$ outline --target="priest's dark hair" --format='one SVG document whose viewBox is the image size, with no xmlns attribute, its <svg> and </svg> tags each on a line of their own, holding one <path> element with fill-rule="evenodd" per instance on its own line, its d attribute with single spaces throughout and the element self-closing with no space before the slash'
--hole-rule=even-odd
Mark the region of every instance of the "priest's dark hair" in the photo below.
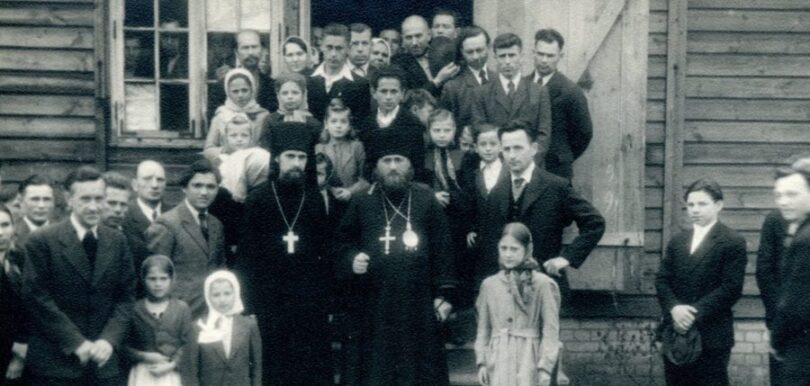
<svg viewBox="0 0 810 386">
<path fill-rule="evenodd" d="M 693 183 L 688 186 L 684 193 L 684 201 L 686 201 L 689 195 L 694 192 L 704 192 L 710 196 L 714 202 L 723 200 L 723 194 L 722 190 L 720 186 L 715 180 L 708 178 L 704 178 L 693 182 Z"/>
<path fill-rule="evenodd" d="M 400 82 L 400 87 L 403 91 L 405 88 L 405 75 L 403 71 L 398 66 L 394 65 L 390 65 L 379 68 L 374 74 L 371 81 L 371 85 L 374 90 L 379 86 L 380 79 L 387 78 L 392 79 L 396 79 Z"/>
<path fill-rule="evenodd" d="M 213 166 L 211 162 L 206 159 L 199 159 L 187 167 L 181 174 L 180 183 L 181 187 L 186 187 L 196 174 L 213 174 L 218 185 L 222 179 L 219 170 Z"/>
<path fill-rule="evenodd" d="M 498 138 L 501 139 L 504 133 L 509 133 L 518 131 L 523 130 L 527 135 L 530 141 L 531 142 L 535 142 L 537 138 L 537 131 L 532 127 L 528 121 L 520 119 L 516 119 L 509 122 L 505 125 L 498 129 Z"/>
<path fill-rule="evenodd" d="M 82 166 L 69 173 L 64 182 L 63 186 L 66 191 L 72 193 L 71 187 L 76 183 L 87 182 L 101 180 L 103 181 L 102 174 L 96 168 L 89 166 Z"/>
</svg>

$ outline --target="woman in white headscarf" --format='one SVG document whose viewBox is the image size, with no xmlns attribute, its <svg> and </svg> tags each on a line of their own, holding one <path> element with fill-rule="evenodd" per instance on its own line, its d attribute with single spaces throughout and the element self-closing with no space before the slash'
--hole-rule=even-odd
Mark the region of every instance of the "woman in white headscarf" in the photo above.
<svg viewBox="0 0 810 386">
<path fill-rule="evenodd" d="M 225 128 L 235 115 L 244 114 L 252 123 L 251 135 L 252 145 L 258 144 L 261 129 L 270 115 L 269 111 L 260 106 L 255 100 L 256 94 L 255 80 L 250 72 L 242 68 L 236 68 L 229 71 L 226 75 L 224 81 L 226 88 L 226 101 L 222 106 L 218 107 L 211 122 L 206 140 L 204 152 L 208 158 L 214 158 L 222 152 L 225 141 Z"/>
</svg>

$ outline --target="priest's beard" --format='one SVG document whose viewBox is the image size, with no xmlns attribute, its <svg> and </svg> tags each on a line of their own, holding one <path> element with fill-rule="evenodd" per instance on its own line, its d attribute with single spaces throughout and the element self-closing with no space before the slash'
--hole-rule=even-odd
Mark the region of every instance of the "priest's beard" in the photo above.
<svg viewBox="0 0 810 386">
<path fill-rule="evenodd" d="M 405 192 L 413 179 L 413 169 L 409 167 L 404 172 L 394 169 L 389 171 L 383 175 L 379 168 L 375 169 L 375 174 L 377 181 L 381 182 L 383 189 L 387 192 L 394 194 L 400 194 Z"/>
<path fill-rule="evenodd" d="M 285 188 L 302 188 L 304 185 L 304 174 L 302 170 L 297 168 L 293 168 L 280 173 L 278 180 L 279 185 Z"/>
</svg>

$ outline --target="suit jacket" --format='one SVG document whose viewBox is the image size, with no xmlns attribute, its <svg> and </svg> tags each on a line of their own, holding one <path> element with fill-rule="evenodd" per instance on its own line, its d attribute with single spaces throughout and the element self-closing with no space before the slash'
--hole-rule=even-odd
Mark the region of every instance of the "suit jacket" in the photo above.
<svg viewBox="0 0 810 386">
<path fill-rule="evenodd" d="M 597 245 L 605 230 L 605 222 L 599 211 L 570 187 L 567 180 L 535 167 L 530 181 L 523 190 L 519 211 L 515 220 L 521 222 L 531 230 L 535 257 L 541 264 L 549 259 L 559 256 L 565 257 L 573 268 L 578 268 Z M 497 245 L 504 227 L 508 223 L 512 190 L 510 173 L 502 173 L 503 178 L 494 186 L 479 216 L 478 236 L 481 243 L 481 260 L 478 265 L 477 276 L 482 279 L 499 271 Z M 563 229 L 575 222 L 580 234 L 563 251 L 562 244 Z M 563 276 L 558 282 L 562 291 L 567 291 L 567 279 Z"/>
<path fill-rule="evenodd" d="M 810 341 L 810 289 L 810 238 L 810 218 L 802 223 L 797 230 L 792 242 L 784 253 L 785 265 L 784 275 L 777 302 L 776 314 L 771 325 L 771 341 L 774 348 L 781 351 L 788 345 L 802 345 L 806 348 Z"/>
<path fill-rule="evenodd" d="M 426 90 L 431 93 L 434 97 L 439 97 L 442 88 L 436 86 L 428 77 L 425 73 L 424 70 L 415 57 L 411 54 L 406 52 L 394 55 L 391 59 L 391 64 L 399 66 L 405 72 L 405 89 L 414 89 L 421 88 Z M 431 74 L 435 76 L 436 72 Z"/>
<path fill-rule="evenodd" d="M 690 249 L 693 231 L 689 230 L 681 233 L 672 238 L 668 244 L 655 280 L 658 299 L 663 312 L 663 323 L 672 323 L 670 311 L 675 305 L 690 305 L 698 309 L 695 325 L 701 335 L 703 349 L 724 349 L 734 346 L 734 336 L 732 307 L 741 297 L 747 259 L 745 239 L 736 232 L 718 221 L 709 231 L 694 253 L 690 253 Z"/>
<path fill-rule="evenodd" d="M 173 286 L 173 295 L 187 303 L 191 309 L 193 317 L 198 317 L 204 312 L 206 305 L 204 297 L 204 282 L 209 273 L 225 265 L 225 247 L 223 227 L 220 221 L 212 214 L 208 214 L 208 229 L 209 237 L 207 243 L 202 233 L 200 226 L 188 208 L 186 202 L 182 202 L 173 209 L 164 213 L 147 229 L 146 234 L 147 245 L 151 253 L 164 255 L 170 257 L 175 266 L 175 274 Z"/>
<path fill-rule="evenodd" d="M 471 124 L 473 120 L 473 106 L 476 100 L 477 90 L 483 86 L 478 83 L 477 77 L 471 71 L 469 66 L 465 66 L 464 70 L 458 75 L 444 84 L 439 102 L 442 107 L 452 112 L 455 118 L 459 133 L 463 127 Z M 487 80 L 497 79 L 497 74 L 493 71 L 487 69 Z"/>
<path fill-rule="evenodd" d="M 473 108 L 473 123 L 488 123 L 501 127 L 516 119 L 524 120 L 530 123 L 531 127 L 537 130 L 537 140 L 539 148 L 535 162 L 542 167 L 545 162 L 545 156 L 548 152 L 551 138 L 551 105 L 550 98 L 547 88 L 538 86 L 537 84 L 526 78 L 521 79 L 517 85 L 514 94 L 511 98 L 505 92 L 498 76 L 494 75 L 489 82 L 478 89 Z"/>
<path fill-rule="evenodd" d="M 133 262 L 136 272 L 139 272 L 141 264 L 151 253 L 147 247 L 145 233 L 147 229 L 151 224 L 151 220 L 146 217 L 137 202 L 137 198 L 129 201 L 127 213 L 122 222 L 121 227 L 129 247 L 132 254 Z M 165 202 L 161 202 L 161 212 L 164 213 L 170 209 Z"/>
<path fill-rule="evenodd" d="M 773 210 L 765 218 L 760 235 L 760 240 L 756 263 L 756 280 L 765 309 L 766 325 L 772 329 L 771 323 L 776 315 L 777 303 L 784 277 L 784 254 L 786 249 L 784 243 L 787 232 L 788 223 L 778 210 Z"/>
<path fill-rule="evenodd" d="M 480 167 L 481 160 L 477 153 L 471 153 L 463 157 L 460 178 L 461 189 L 466 193 L 463 198 L 467 201 L 464 204 L 467 220 L 467 228 L 466 233 L 472 232 L 476 232 L 481 226 L 478 222 L 484 207 L 490 196 L 490 192 L 487 191 L 482 171 Z M 502 166 L 497 181 L 504 179 L 508 179 L 509 175 L 508 165 L 502 162 Z"/>
<path fill-rule="evenodd" d="M 352 119 L 355 124 L 363 120 L 368 116 L 370 108 L 370 87 L 367 79 L 353 72 L 353 80 L 341 79 L 333 83 L 329 91 L 327 93 L 325 79 L 321 76 L 310 76 L 307 80 L 307 100 L 310 113 L 319 121 L 323 122 L 325 114 L 331 100 L 335 98 L 341 98 L 346 106 L 350 108 Z"/>
<path fill-rule="evenodd" d="M 194 379 L 193 386 L 262 386 L 262 343 L 257 323 L 255 318 L 241 315 L 233 316 L 231 348 L 230 355 L 226 356 L 222 341 L 202 344 L 198 343 L 192 345 L 190 369 Z"/>
<path fill-rule="evenodd" d="M 545 86 L 548 90 L 551 101 L 551 140 L 546 158 L 546 169 L 553 173 L 569 179 L 572 178 L 572 163 L 583 154 L 587 148 L 593 136 L 593 130 L 587 100 L 582 90 L 572 81 L 558 71 L 550 79 Z M 533 82 L 534 72 L 526 79 Z"/>
<path fill-rule="evenodd" d="M 259 91 L 255 98 L 257 103 L 262 107 L 272 113 L 278 110 L 278 100 L 275 88 L 275 81 L 268 75 L 260 74 L 257 80 L 259 87 Z M 208 102 L 208 116 L 211 121 L 218 107 L 224 104 L 226 97 L 225 88 L 223 84 L 223 79 L 212 85 L 208 93 L 209 97 Z"/>
<path fill-rule="evenodd" d="M 135 284 L 137 280 L 124 236 L 119 231 L 102 225 L 98 227 L 98 245 L 95 265 L 91 267 L 74 227 L 68 219 L 33 233 L 26 245 L 27 260 L 23 273 L 23 298 L 34 322 L 30 332 L 26 369 L 38 376 L 74 379 L 85 376 L 86 370 L 72 353 L 85 341 L 103 339 L 118 348 L 131 320 L 134 304 Z M 93 368 L 98 378 L 107 378 L 120 375 L 118 350 L 115 350 L 106 365 L 98 369 L 92 364 L 87 366 Z"/>
<path fill-rule="evenodd" d="M 27 241 L 31 233 L 31 229 L 28 224 L 24 219 L 21 217 L 15 220 L 15 234 L 16 238 L 15 243 L 19 248 L 24 248 L 25 244 Z"/>
<path fill-rule="evenodd" d="M 348 189 L 354 195 L 368 189 L 369 184 L 363 177 L 363 173 L 365 169 L 366 154 L 362 142 L 353 139 L 350 143 L 318 143 L 315 148 L 316 153 L 324 153 L 333 163 L 333 172 L 339 179 L 342 187 Z"/>
</svg>

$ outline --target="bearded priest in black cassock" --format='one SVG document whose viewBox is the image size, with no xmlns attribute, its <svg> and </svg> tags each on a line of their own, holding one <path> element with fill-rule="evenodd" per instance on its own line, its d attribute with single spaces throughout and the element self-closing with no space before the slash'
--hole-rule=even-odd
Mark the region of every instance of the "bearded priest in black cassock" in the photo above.
<svg viewBox="0 0 810 386">
<path fill-rule="evenodd" d="M 333 385 L 330 335 L 328 328 L 328 313 L 333 290 L 334 262 L 327 258 L 324 235 L 327 228 L 324 203 L 320 193 L 307 175 L 308 163 L 315 163 L 313 136 L 303 124 L 290 122 L 274 128 L 271 134 L 271 174 L 268 182 L 251 192 L 245 202 L 245 215 L 236 265 L 236 270 L 242 281 L 248 310 L 256 315 L 262 338 L 263 354 L 264 384 L 282 386 L 310 386 Z"/>
<path fill-rule="evenodd" d="M 407 157 L 408 149 L 395 133 L 385 133 L 371 140 L 369 161 L 376 165 L 375 174 L 376 182 L 369 192 L 354 197 L 338 229 L 339 248 L 336 254 L 339 281 L 354 281 L 358 306 L 349 318 L 361 326 L 359 334 L 359 386 L 448 386 L 448 370 L 439 326 L 450 312 L 456 284 L 452 246 L 448 224 L 443 211 L 432 190 L 423 184 L 412 183 L 413 169 Z"/>
</svg>

